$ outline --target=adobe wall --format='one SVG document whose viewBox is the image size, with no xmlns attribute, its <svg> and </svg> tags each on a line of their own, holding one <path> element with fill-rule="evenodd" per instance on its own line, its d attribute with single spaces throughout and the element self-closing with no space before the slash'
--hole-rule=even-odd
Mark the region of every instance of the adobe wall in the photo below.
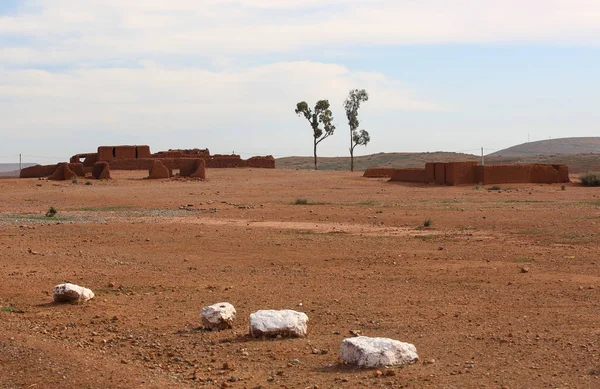
<svg viewBox="0 0 600 389">
<path fill-rule="evenodd" d="M 37 165 L 25 168 L 21 170 L 20 178 L 41 178 L 48 177 L 52 176 L 60 165 L 67 165 L 67 168 L 75 174 L 80 177 L 85 177 L 85 172 L 83 164 L 79 163 L 59 163 L 61 164 L 47 165 Z"/>
<path fill-rule="evenodd" d="M 115 157 L 115 155 L 113 155 L 113 151 L 114 147 L 110 146 L 99 146 L 97 150 L 97 160 L 100 161 L 112 161 Z"/>
<path fill-rule="evenodd" d="M 520 183 L 543 183 L 547 184 L 568 182 L 568 167 L 564 165 L 530 164 L 521 164 L 517 165 L 499 165 L 477 166 L 479 183 L 487 184 Z"/>
<path fill-rule="evenodd" d="M 393 172 L 398 169 L 390 168 L 369 168 L 364 171 L 363 177 L 370 178 L 391 178 L 393 173 Z"/>
<path fill-rule="evenodd" d="M 171 170 L 178 170 L 185 169 L 188 164 L 204 160 L 200 158 L 165 158 L 161 159 L 153 158 L 149 158 L 145 159 L 121 160 L 114 160 L 109 162 L 109 166 L 111 170 L 150 170 L 154 161 L 158 160 L 163 163 L 164 166 Z"/>
<path fill-rule="evenodd" d="M 434 163 L 434 183 L 438 185 L 445 185 L 446 183 L 446 164 L 444 163 Z"/>
<path fill-rule="evenodd" d="M 20 178 L 38 178 L 51 176 L 57 168 L 57 164 L 53 165 L 37 165 L 21 169 Z"/>
<path fill-rule="evenodd" d="M 97 162 L 98 158 L 98 153 L 87 153 L 85 154 L 77 154 L 71 157 L 70 159 L 70 163 L 81 163 L 81 159 L 84 158 L 83 165 L 85 167 L 93 167 L 94 163 Z"/>
<path fill-rule="evenodd" d="M 248 159 L 245 162 L 246 167 L 255 168 L 261 168 L 274 169 L 275 167 L 275 159 L 274 157 L 269 155 L 264 157 L 259 156 L 255 156 Z"/>
<path fill-rule="evenodd" d="M 167 151 L 162 151 L 152 154 L 151 153 L 151 158 L 210 158 L 210 153 L 209 149 L 171 149 Z"/>
<path fill-rule="evenodd" d="M 425 169 L 418 169 L 412 168 L 410 169 L 394 169 L 391 176 L 390 181 L 412 182 L 415 183 L 425 183 Z"/>
<path fill-rule="evenodd" d="M 567 165 L 552 165 L 558 172 L 559 177 L 558 180 L 559 183 L 566 183 L 570 182 L 569 174 L 569 170 Z"/>
<path fill-rule="evenodd" d="M 435 181 L 435 163 L 430 162 L 425 164 L 425 182 L 428 183 L 434 183 Z"/>
<path fill-rule="evenodd" d="M 140 159 L 151 158 L 150 147 L 146 145 L 134 146 L 124 145 L 119 146 L 99 146 L 97 154 L 97 161 L 102 161 L 109 162 L 115 160 Z"/>
<path fill-rule="evenodd" d="M 72 171 L 76 176 L 80 177 L 84 177 L 85 175 L 84 165 L 81 163 L 68 163 L 68 169 Z"/>
<path fill-rule="evenodd" d="M 120 159 L 137 159 L 137 157 L 136 146 L 118 146 L 114 148 L 115 152 L 115 159 L 119 160 Z"/>
<path fill-rule="evenodd" d="M 391 181 L 418 182 L 429 183 L 433 182 L 438 185 L 473 185 L 479 183 L 485 184 L 526 183 L 539 183 L 548 184 L 569 182 L 568 169 L 567 165 L 531 164 L 509 165 L 491 165 L 481 166 L 474 161 L 466 162 L 434 163 L 427 163 L 424 169 L 391 169 Z M 368 169 L 370 175 L 389 169 Z"/>
<path fill-rule="evenodd" d="M 151 155 L 150 147 L 146 145 L 142 145 L 140 146 L 136 146 L 137 152 L 137 157 L 138 159 L 142 159 L 151 158 L 152 153 Z"/>
<path fill-rule="evenodd" d="M 473 184 L 478 183 L 479 179 L 477 173 L 477 167 L 478 163 L 475 161 L 469 161 L 467 162 L 450 162 L 445 164 L 445 183 L 448 185 L 458 185 Z"/>
</svg>

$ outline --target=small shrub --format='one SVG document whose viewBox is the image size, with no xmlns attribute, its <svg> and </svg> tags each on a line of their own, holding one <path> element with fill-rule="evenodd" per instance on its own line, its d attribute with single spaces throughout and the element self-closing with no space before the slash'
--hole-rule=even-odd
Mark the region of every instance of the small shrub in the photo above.
<svg viewBox="0 0 600 389">
<path fill-rule="evenodd" d="M 581 181 L 581 185 L 588 187 L 596 187 L 600 186 L 600 173 L 588 173 L 579 177 Z"/>
<path fill-rule="evenodd" d="M 308 200 L 303 198 L 297 198 L 295 202 L 294 201 L 294 205 L 306 205 L 308 204 Z"/>
<path fill-rule="evenodd" d="M 566 190 L 566 186 L 564 185 L 562 185 L 561 188 L 561 190 L 565 191 Z"/>
<path fill-rule="evenodd" d="M 491 186 L 493 187 L 489 187 L 488 190 L 491 191 L 498 191 L 502 190 L 502 188 L 498 186 Z"/>
<path fill-rule="evenodd" d="M 92 185 L 92 182 L 88 181 L 87 182 L 86 180 L 85 185 Z"/>
<path fill-rule="evenodd" d="M 45 216 L 48 217 L 53 217 L 57 214 L 57 210 L 53 207 L 50 207 L 48 211 L 46 212 Z"/>
<path fill-rule="evenodd" d="M 0 311 L 5 312 L 13 312 L 13 308 L 12 306 L 8 306 L 6 307 L 0 307 Z"/>
<path fill-rule="evenodd" d="M 78 183 L 78 179 L 77 178 L 73 178 L 71 181 L 72 184 L 77 184 Z"/>
<path fill-rule="evenodd" d="M 423 225 L 425 228 L 429 228 L 432 224 L 432 221 L 430 219 L 426 219 L 423 224 Z"/>
</svg>

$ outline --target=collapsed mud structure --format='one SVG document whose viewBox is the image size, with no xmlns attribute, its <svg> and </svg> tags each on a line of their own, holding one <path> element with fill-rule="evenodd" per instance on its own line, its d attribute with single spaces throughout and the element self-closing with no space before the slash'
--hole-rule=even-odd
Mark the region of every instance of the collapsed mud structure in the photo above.
<svg viewBox="0 0 600 389">
<path fill-rule="evenodd" d="M 148 145 L 136 145 L 134 146 L 99 146 L 96 153 L 89 153 L 77 154 L 71 157 L 69 163 L 63 163 L 52 165 L 38 165 L 26 168 L 21 171 L 20 178 L 39 178 L 46 177 L 50 179 L 65 180 L 73 177 L 70 171 L 81 177 L 88 175 L 97 179 L 109 179 L 111 170 L 148 170 L 150 179 L 172 178 L 174 170 L 178 170 L 179 177 L 187 177 L 201 179 L 206 179 L 205 168 L 275 168 L 275 159 L 271 156 L 257 156 L 244 160 L 238 155 L 211 155 L 209 149 L 191 149 L 162 151 L 152 154 Z"/>
<path fill-rule="evenodd" d="M 533 164 L 499 165 L 480 165 L 474 161 L 466 162 L 426 163 L 424 169 L 414 168 L 406 169 L 374 168 L 365 170 L 364 177 L 373 178 L 389 177 L 390 181 L 444 185 L 493 184 L 516 183 L 540 183 L 549 184 L 570 182 L 568 169 L 567 165 Z"/>
</svg>

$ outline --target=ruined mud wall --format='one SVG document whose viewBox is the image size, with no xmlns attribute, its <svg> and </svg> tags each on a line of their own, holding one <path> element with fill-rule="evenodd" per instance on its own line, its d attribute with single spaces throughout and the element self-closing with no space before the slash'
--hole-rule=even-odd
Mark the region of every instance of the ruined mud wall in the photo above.
<svg viewBox="0 0 600 389">
<path fill-rule="evenodd" d="M 390 168 L 369 168 L 364 171 L 363 177 L 370 178 L 391 178 L 393 173 L 393 172 L 398 169 Z"/>
<path fill-rule="evenodd" d="M 523 183 L 544 183 L 548 184 L 569 182 L 568 173 L 568 167 L 564 165 L 528 164 L 523 164 L 519 165 L 489 165 L 477 167 L 478 175 L 478 181 L 484 184 Z"/>
<path fill-rule="evenodd" d="M 59 163 L 61 164 L 47 165 L 37 165 L 25 168 L 21 170 L 20 178 L 43 178 L 53 176 L 59 166 L 60 165 L 66 165 L 69 170 L 73 172 L 76 176 L 83 177 L 85 176 L 85 172 L 83 164 L 79 163 Z"/>
<path fill-rule="evenodd" d="M 446 183 L 446 164 L 444 163 L 434 163 L 434 183 L 438 185 L 445 185 Z"/>
<path fill-rule="evenodd" d="M 190 163 L 200 160 L 205 161 L 200 158 L 165 158 L 163 159 L 151 158 L 145 159 L 121 160 L 109 161 L 110 170 L 150 170 L 154 161 L 158 160 L 162 162 L 164 166 L 171 170 L 179 170 L 183 167 L 184 168 Z"/>
<path fill-rule="evenodd" d="M 99 146 L 97 154 L 97 161 L 102 161 L 109 162 L 115 160 L 120 160 L 139 159 L 150 158 L 151 155 L 149 146 L 145 145 L 135 146 L 122 145 L 124 146 Z"/>
<path fill-rule="evenodd" d="M 412 168 L 410 169 L 394 169 L 391 176 L 390 181 L 410 182 L 415 183 L 425 183 L 425 169 L 418 169 Z"/>
<path fill-rule="evenodd" d="M 171 149 L 167 151 L 161 151 L 150 155 L 151 158 L 184 158 L 210 158 L 210 153 L 209 149 Z"/>
<path fill-rule="evenodd" d="M 425 171 L 424 173 L 425 183 L 434 183 L 435 181 L 435 163 L 431 162 L 425 164 Z"/>
<path fill-rule="evenodd" d="M 151 158 L 152 153 L 151 155 L 150 147 L 146 145 L 139 145 L 141 146 L 136 146 L 137 152 L 137 157 L 138 159 L 142 159 Z"/>
<path fill-rule="evenodd" d="M 445 181 L 446 185 L 458 185 L 473 184 L 478 183 L 479 179 L 477 173 L 477 162 L 473 161 L 466 162 L 453 162 L 445 163 Z"/>
<path fill-rule="evenodd" d="M 51 176 L 57 168 L 57 164 L 53 165 L 37 165 L 21 169 L 20 178 L 38 178 Z"/>
<path fill-rule="evenodd" d="M 245 161 L 246 167 L 255 168 L 261 168 L 274 169 L 275 167 L 275 159 L 274 157 L 269 155 L 264 157 L 258 156 L 252 157 Z"/>
<path fill-rule="evenodd" d="M 552 165 L 554 169 L 558 170 L 559 178 L 559 183 L 566 183 L 570 182 L 569 173 L 569 169 L 567 165 Z"/>
<path fill-rule="evenodd" d="M 528 183 L 541 183 L 548 184 L 569 182 L 569 174 L 567 165 L 531 164 L 509 165 L 493 165 L 479 166 L 474 160 L 465 162 L 433 163 L 427 163 L 424 169 L 391 169 L 391 181 L 434 183 L 438 185 L 472 185 L 480 183 L 485 184 Z M 373 175 L 382 169 L 368 169 L 374 171 Z"/>
<path fill-rule="evenodd" d="M 98 154 L 96 153 L 87 153 L 85 154 L 77 154 L 71 157 L 70 159 L 70 163 L 81 163 L 81 159 L 83 158 L 84 159 L 83 164 L 84 167 L 93 167 L 94 163 L 97 162 L 98 158 Z"/>
</svg>

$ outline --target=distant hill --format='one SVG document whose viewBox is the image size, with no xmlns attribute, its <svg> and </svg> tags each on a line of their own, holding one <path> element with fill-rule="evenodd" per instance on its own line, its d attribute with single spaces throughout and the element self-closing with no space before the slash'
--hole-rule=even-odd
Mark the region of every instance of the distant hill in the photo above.
<svg viewBox="0 0 600 389">
<path fill-rule="evenodd" d="M 480 161 L 481 157 L 476 155 L 444 152 L 430 152 L 428 153 L 381 153 L 365 156 L 355 157 L 355 171 L 363 171 L 370 167 L 407 168 L 423 167 L 426 162 L 439 162 L 468 161 L 472 160 Z M 578 154 L 518 156 L 511 157 L 485 156 L 485 164 L 507 164 L 530 163 L 555 164 L 564 164 L 568 166 L 570 173 L 595 172 L 600 172 L 600 154 L 591 154 Z M 314 169 L 313 157 L 284 157 L 276 160 L 276 168 L 291 169 Z M 350 162 L 350 157 L 324 157 L 318 159 L 320 170 L 349 170 Z"/>
<path fill-rule="evenodd" d="M 406 168 L 414 168 L 423 167 L 426 162 L 446 162 L 459 161 L 478 160 L 481 158 L 474 155 L 448 152 L 429 152 L 425 153 L 381 153 L 363 156 L 354 157 L 355 171 L 363 171 L 371 167 Z M 287 169 L 314 169 L 314 161 L 313 157 L 284 157 L 276 159 L 276 167 Z M 319 170 L 349 170 L 350 164 L 350 156 L 346 157 L 318 157 Z"/>
<path fill-rule="evenodd" d="M 0 176 L 7 177 L 18 177 L 19 175 L 19 164 L 17 163 L 0 163 Z M 32 166 L 37 165 L 36 163 L 23 163 L 21 168 L 24 168 Z"/>
<path fill-rule="evenodd" d="M 498 156 L 505 157 L 516 157 L 540 155 L 589 154 L 600 154 L 600 137 L 575 137 L 569 138 L 552 139 L 525 143 L 501 150 L 487 156 L 494 157 Z"/>
</svg>

